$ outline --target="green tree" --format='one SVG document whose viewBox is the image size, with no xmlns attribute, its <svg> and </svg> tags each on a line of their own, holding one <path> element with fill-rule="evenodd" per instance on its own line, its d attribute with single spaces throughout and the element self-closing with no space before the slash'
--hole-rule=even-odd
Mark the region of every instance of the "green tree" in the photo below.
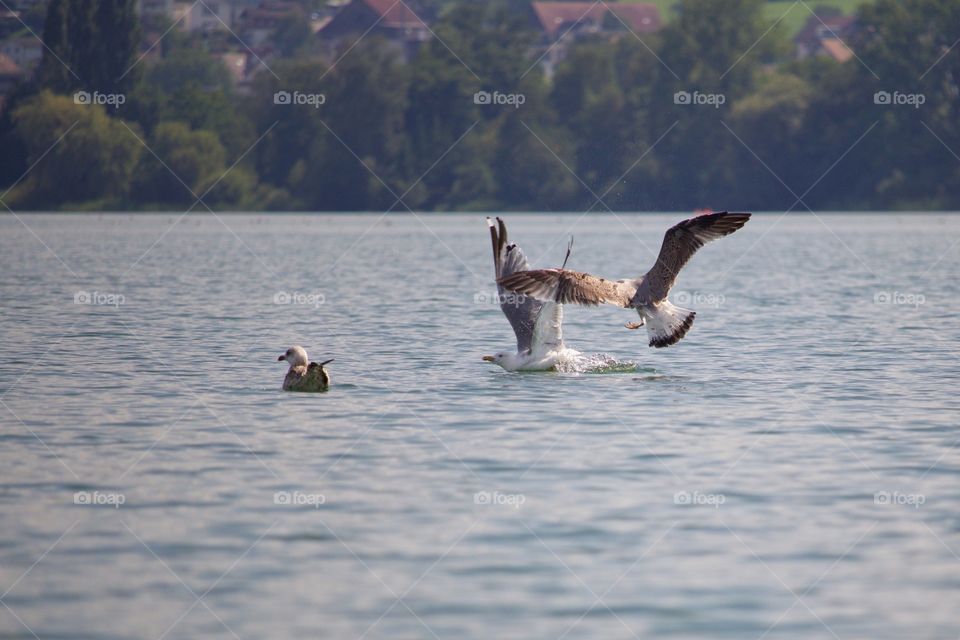
<svg viewBox="0 0 960 640">
<path fill-rule="evenodd" d="M 395 201 L 391 190 L 398 195 L 407 188 L 409 181 L 403 163 L 405 139 L 403 127 L 409 69 L 397 58 L 395 47 L 379 38 L 367 37 L 359 42 L 336 66 L 328 70 L 320 63 L 303 61 L 274 67 L 281 80 L 265 74 L 258 85 L 253 110 L 258 132 L 270 131 L 256 149 L 258 173 L 275 186 L 288 189 L 299 206 L 327 210 L 384 210 Z M 277 91 L 291 95 L 323 95 L 324 103 L 319 105 L 274 102 Z"/>
<path fill-rule="evenodd" d="M 255 81 L 248 111 L 258 136 L 264 136 L 253 152 L 255 170 L 262 180 L 279 188 L 291 187 L 291 175 L 295 166 L 305 164 L 313 142 L 326 133 L 320 122 L 321 116 L 318 109 L 278 103 L 273 98 L 278 92 L 296 90 L 310 94 L 323 94 L 323 79 L 329 69 L 325 63 L 314 60 L 296 60 L 292 61 L 279 61 L 271 66 L 278 75 L 267 73 L 259 74 Z"/>
<path fill-rule="evenodd" d="M 664 195 L 663 207 L 679 209 L 730 206 L 730 186 L 734 178 L 734 160 L 740 149 L 739 143 L 724 125 L 730 105 L 750 92 L 763 60 L 772 54 L 773 43 L 781 39 L 775 32 L 763 36 L 769 26 L 763 16 L 764 0 L 730 0 L 719 5 L 709 0 L 679 0 L 677 17 L 663 29 L 658 54 L 664 63 L 658 75 L 654 97 L 656 107 L 650 110 L 653 131 L 662 132 L 677 123 L 656 151 L 661 159 L 660 179 Z M 709 96 L 713 104 L 686 104 L 678 92 L 693 99 L 697 96 Z"/>
<path fill-rule="evenodd" d="M 491 196 L 488 172 L 478 171 L 473 185 L 459 179 L 464 163 L 478 170 L 477 161 L 482 158 L 491 159 L 478 144 L 481 127 L 474 126 L 482 116 L 474 102 L 474 96 L 480 85 L 479 81 L 438 43 L 431 42 L 411 64 L 404 129 L 407 141 L 405 163 L 409 170 L 408 177 L 411 182 L 429 170 L 422 181 L 406 200 L 411 206 L 429 208 L 456 203 L 482 200 Z"/>
<path fill-rule="evenodd" d="M 68 47 L 67 18 L 69 0 L 50 0 L 44 25 L 43 40 L 45 48 L 38 72 L 38 78 L 41 85 L 55 92 L 67 93 L 74 87 L 77 79 L 72 77 L 73 72 L 69 65 L 70 53 Z"/>
<path fill-rule="evenodd" d="M 574 142 L 576 173 L 600 196 L 627 168 L 627 159 L 635 149 L 634 121 L 627 109 L 627 103 L 617 72 L 616 60 L 620 52 L 615 44 L 600 39 L 575 46 L 557 70 L 552 89 L 551 102 L 559 121 L 563 123 Z M 632 77 L 632 81 L 643 81 Z"/>
<path fill-rule="evenodd" d="M 185 123 L 192 129 L 214 131 L 232 159 L 238 157 L 253 143 L 253 127 L 233 92 L 229 75 L 222 63 L 205 52 L 195 49 L 177 49 L 145 71 L 143 80 L 131 94 L 128 104 L 123 107 L 125 115 L 137 121 L 149 134 L 163 121 L 177 121 Z"/>
<path fill-rule="evenodd" d="M 567 132 L 542 118 L 514 116 L 505 116 L 497 132 L 497 145 L 494 158 L 496 180 L 499 198 L 504 208 L 531 210 L 570 210 L 588 201 L 589 194 L 564 165 L 569 166 L 573 151 Z"/>
<path fill-rule="evenodd" d="M 960 150 L 960 60 L 956 54 L 957 27 L 960 23 L 960 4 L 951 0 L 879 0 L 860 9 L 861 34 L 853 45 L 864 64 L 852 66 L 858 76 L 845 94 L 871 108 L 870 117 L 880 122 L 866 146 L 872 153 L 866 154 L 878 183 L 873 197 L 911 206 L 954 208 L 960 207 L 960 164 L 948 149 Z M 873 93 L 883 90 L 892 96 L 923 96 L 923 103 L 915 108 L 909 105 L 873 105 Z"/>
<path fill-rule="evenodd" d="M 125 93 L 135 84 L 137 76 L 133 69 L 140 41 L 139 19 L 136 13 L 136 0 L 52 0 L 48 6 L 43 38 L 45 47 L 39 78 L 42 86 L 61 93 L 69 93 L 79 89 L 104 93 Z"/>
<path fill-rule="evenodd" d="M 98 57 L 100 50 L 98 39 L 100 35 L 96 23 L 96 14 L 99 0 L 68 0 L 66 7 L 66 60 L 72 71 L 71 77 L 76 81 L 72 89 L 83 89 L 88 91 L 101 90 L 96 82 L 101 77 L 100 61 Z"/>
<path fill-rule="evenodd" d="M 135 192 L 138 200 L 144 203 L 175 203 L 179 205 L 190 205 L 222 176 L 225 170 L 225 150 L 213 132 L 191 130 L 186 124 L 179 122 L 164 122 L 156 128 L 148 144 L 156 156 L 151 153 L 145 154 L 138 169 Z"/>
<path fill-rule="evenodd" d="M 140 24 L 136 9 L 136 0 L 99 0 L 94 18 L 96 29 L 96 38 L 93 44 L 93 53 L 96 63 L 94 67 L 96 77 L 91 78 L 91 86 L 102 92 L 109 93 L 126 93 L 137 83 L 139 69 L 136 63 L 140 40 Z"/>
<path fill-rule="evenodd" d="M 315 36 L 306 17 L 300 10 L 281 20 L 274 35 L 273 39 L 282 57 L 289 58 L 309 50 L 315 41 Z"/>
<path fill-rule="evenodd" d="M 814 90 L 808 82 L 796 75 L 784 73 L 772 73 L 762 77 L 755 90 L 732 105 L 729 116 L 729 125 L 754 153 L 761 157 L 774 173 L 782 178 L 799 194 L 816 179 L 803 168 L 807 144 L 806 132 L 808 113 Z M 774 208 L 785 209 L 794 203 L 795 197 L 755 159 L 750 151 L 741 146 L 734 151 L 738 160 L 734 165 L 736 169 L 734 185 L 752 185 L 751 189 L 739 189 L 742 199 L 739 205 L 745 208 Z"/>
<path fill-rule="evenodd" d="M 104 206 L 115 206 L 126 196 L 134 169 L 142 150 L 141 145 L 122 123 L 107 117 L 102 107 L 95 105 L 78 105 L 70 98 L 44 91 L 24 103 L 14 113 L 16 132 L 27 148 L 27 160 L 31 165 L 42 159 L 17 188 L 13 197 L 15 202 L 29 207 L 54 207 L 67 203 L 100 202 Z"/>
</svg>

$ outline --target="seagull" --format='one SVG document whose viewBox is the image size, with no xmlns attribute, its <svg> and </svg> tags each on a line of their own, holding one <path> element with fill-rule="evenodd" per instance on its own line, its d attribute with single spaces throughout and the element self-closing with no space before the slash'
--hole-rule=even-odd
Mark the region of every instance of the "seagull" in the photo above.
<svg viewBox="0 0 960 640">
<path fill-rule="evenodd" d="M 289 368 L 284 380 L 282 388 L 284 391 L 311 392 L 325 391 L 329 386 L 330 378 L 323 365 L 329 364 L 333 359 L 320 363 L 308 362 L 307 352 L 300 346 L 289 347 L 286 352 L 278 357 L 278 361 L 285 361 L 289 362 Z"/>
<path fill-rule="evenodd" d="M 494 363 L 508 371 L 542 371 L 554 369 L 558 363 L 579 356 L 580 352 L 564 347 L 562 335 L 563 306 L 551 300 L 539 301 L 524 295 L 511 294 L 502 286 L 497 286 L 501 309 L 513 328 L 517 341 L 517 354 L 501 352 L 491 356 L 484 356 L 482 360 Z M 487 221 L 491 234 L 496 280 L 501 280 L 519 272 L 527 272 L 530 266 L 523 252 L 516 244 L 508 243 L 506 226 L 500 217 L 496 218 L 496 225 L 488 216 Z M 567 260 L 572 246 L 572 241 L 567 250 Z"/>
<path fill-rule="evenodd" d="M 637 310 L 641 322 L 625 324 L 629 330 L 647 326 L 650 347 L 661 348 L 673 345 L 686 335 L 693 323 L 697 312 L 673 305 L 666 298 L 679 272 L 699 248 L 708 242 L 730 234 L 741 228 L 750 219 L 751 213 L 734 213 L 725 211 L 700 215 L 683 221 L 667 230 L 656 262 L 646 274 L 634 279 L 611 280 L 580 272 L 564 269 L 525 270 L 497 276 L 500 287 L 550 303 L 570 303 L 593 306 L 606 303 Z"/>
</svg>

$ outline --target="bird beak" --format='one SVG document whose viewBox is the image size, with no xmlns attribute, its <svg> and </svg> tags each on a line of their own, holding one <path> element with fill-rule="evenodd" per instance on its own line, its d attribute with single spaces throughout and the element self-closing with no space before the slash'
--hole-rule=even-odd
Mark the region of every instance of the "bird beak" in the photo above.
<svg viewBox="0 0 960 640">
<path fill-rule="evenodd" d="M 485 355 L 482 358 L 483 361 L 490 362 L 494 362 L 495 360 L 495 356 Z"/>
<path fill-rule="evenodd" d="M 278 361 L 284 361 L 285 359 L 285 355 L 282 355 L 278 357 Z"/>
</svg>

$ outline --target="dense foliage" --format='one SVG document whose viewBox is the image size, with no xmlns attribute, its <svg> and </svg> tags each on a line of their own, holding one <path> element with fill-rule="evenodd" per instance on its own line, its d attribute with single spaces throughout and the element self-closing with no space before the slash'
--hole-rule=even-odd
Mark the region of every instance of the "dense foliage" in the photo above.
<svg viewBox="0 0 960 640">
<path fill-rule="evenodd" d="M 346 45 L 336 63 L 322 57 L 295 21 L 285 26 L 286 46 L 257 73 L 249 93 L 237 94 L 223 65 L 197 39 L 172 34 L 160 60 L 137 62 L 139 33 L 131 0 L 52 0 L 43 33 L 49 48 L 35 81 L 17 89 L 0 121 L 0 183 L 13 187 L 4 200 L 17 209 L 58 208 L 388 210 L 685 210 L 702 207 L 766 210 L 960 208 L 960 46 L 960 4 L 952 0 L 877 0 L 860 8 L 858 33 L 849 43 L 856 57 L 842 64 L 821 56 L 795 62 L 787 40 L 763 18 L 763 0 L 679 1 L 677 16 L 658 34 L 641 39 L 624 29 L 614 37 L 580 37 L 548 79 L 524 3 L 453 3 L 438 11 L 433 37 L 407 62 L 395 44 L 371 35 Z M 75 91 L 124 95 L 122 104 L 76 104 Z M 683 91 L 708 102 L 701 104 L 676 103 Z M 488 92 L 494 104 L 476 104 L 475 93 Z"/>
</svg>

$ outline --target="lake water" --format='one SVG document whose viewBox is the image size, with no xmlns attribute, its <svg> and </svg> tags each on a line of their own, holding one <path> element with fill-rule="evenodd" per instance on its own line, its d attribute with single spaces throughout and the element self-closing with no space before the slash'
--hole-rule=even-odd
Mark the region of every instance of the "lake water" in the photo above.
<svg viewBox="0 0 960 640">
<path fill-rule="evenodd" d="M 0 344 L 0 638 L 188 638 L 956 638 L 960 632 L 960 393 L 960 360 L 960 217 L 948 215 L 756 215 L 742 231 L 704 248 L 684 270 L 671 298 L 699 312 L 688 338 L 669 349 L 648 349 L 645 332 L 622 328 L 637 316 L 620 308 L 567 309 L 567 345 L 636 366 L 605 374 L 509 374 L 480 358 L 515 346 L 509 326 L 494 303 L 489 235 L 482 215 L 222 215 L 25 215 L 0 217 Z M 538 266 L 559 266 L 569 232 L 577 237 L 569 267 L 609 276 L 635 276 L 651 266 L 664 230 L 683 215 L 508 215 L 509 230 Z M 296 395 L 279 391 L 285 369 L 276 359 L 290 344 L 303 344 L 314 360 L 334 358 L 330 393 Z"/>
</svg>

